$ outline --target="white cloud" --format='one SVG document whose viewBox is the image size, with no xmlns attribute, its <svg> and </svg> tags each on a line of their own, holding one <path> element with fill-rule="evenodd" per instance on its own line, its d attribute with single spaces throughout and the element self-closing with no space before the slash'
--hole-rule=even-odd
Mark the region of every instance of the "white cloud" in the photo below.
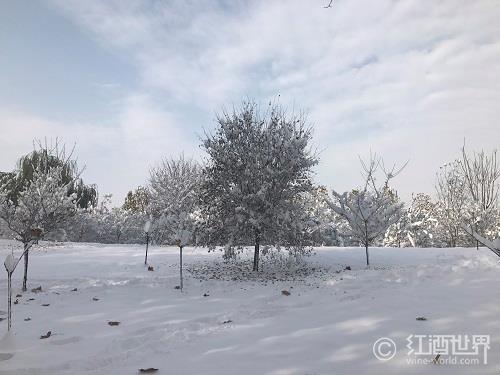
<svg viewBox="0 0 500 375">
<path fill-rule="evenodd" d="M 394 161 L 410 159 L 410 164 L 397 183 L 405 198 L 415 191 L 432 191 L 435 172 L 440 164 L 455 157 L 465 137 L 470 148 L 495 148 L 500 134 L 500 79 L 500 5 L 494 0 L 460 1 L 385 0 L 368 2 L 364 0 L 335 1 L 332 8 L 324 9 L 322 1 L 187 2 L 119 1 L 75 1 L 54 1 L 56 7 L 106 47 L 116 49 L 135 62 L 139 70 L 141 90 L 151 92 L 158 90 L 167 97 L 171 109 L 181 103 L 184 112 L 188 107 L 205 112 L 207 121 L 222 104 L 230 105 L 249 95 L 265 102 L 279 93 L 284 104 L 307 109 L 316 129 L 316 144 L 324 150 L 318 178 L 323 183 L 347 189 L 358 182 L 357 154 L 367 155 L 371 149 Z M 183 127 L 163 111 L 133 95 L 120 116 L 122 146 L 130 154 L 152 159 L 174 147 L 168 145 L 169 136 Z M 149 135 L 161 132 L 160 123 L 171 123 L 168 133 L 160 136 L 167 144 Z M 121 159 L 134 164 L 137 172 L 142 161 Z M 190 137 L 189 149 L 196 149 L 197 143 Z M 135 150 L 142 142 L 150 146 L 140 151 Z M 144 122 L 150 123 L 147 133 L 142 126 Z"/>
<path fill-rule="evenodd" d="M 190 157 L 193 153 L 186 140 L 190 135 L 182 131 L 176 119 L 168 113 L 152 104 L 151 99 L 145 95 L 136 95 L 126 98 L 120 105 L 120 109 L 116 115 L 116 122 L 111 125 L 84 123 L 60 123 L 24 113 L 14 112 L 0 109 L 0 128 L 2 135 L 0 139 L 1 161 L 0 170 L 7 171 L 12 170 L 18 157 L 32 151 L 32 140 L 48 138 L 49 141 L 58 138 L 69 147 L 76 144 L 75 153 L 81 165 L 85 165 L 84 179 L 88 183 L 97 183 L 102 194 L 113 193 L 115 205 L 121 204 L 126 192 L 145 183 L 148 175 L 149 168 L 166 156 L 179 154 L 184 151 Z"/>
</svg>

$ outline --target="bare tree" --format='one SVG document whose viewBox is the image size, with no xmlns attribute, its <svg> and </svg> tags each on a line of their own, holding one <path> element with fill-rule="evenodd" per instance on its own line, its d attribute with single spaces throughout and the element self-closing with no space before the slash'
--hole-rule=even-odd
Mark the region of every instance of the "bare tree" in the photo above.
<svg viewBox="0 0 500 375">
<path fill-rule="evenodd" d="M 497 161 L 497 150 L 493 151 L 491 155 L 487 155 L 483 150 L 470 156 L 467 153 L 463 145 L 462 152 L 462 159 L 461 166 L 467 187 L 474 201 L 478 202 L 482 209 L 486 211 L 496 206 L 498 201 L 500 186 L 500 166 Z"/>
<path fill-rule="evenodd" d="M 491 220 L 488 219 L 492 217 L 491 211 L 497 207 L 500 186 L 499 182 L 500 178 L 500 166 L 497 162 L 497 150 L 493 151 L 489 156 L 482 149 L 479 153 L 475 153 L 468 155 L 464 145 L 462 148 L 462 155 L 460 164 L 467 190 L 474 204 L 470 206 L 470 211 L 468 217 L 469 225 L 474 231 L 483 235 L 492 224 Z M 477 241 L 477 247 L 480 241 Z"/>
<path fill-rule="evenodd" d="M 436 211 L 439 225 L 438 228 L 441 232 L 440 237 L 445 239 L 447 247 L 454 247 L 458 245 L 460 239 L 463 234 L 461 230 L 461 225 L 467 209 L 467 192 L 466 183 L 462 173 L 459 161 L 455 160 L 454 162 L 443 165 L 437 175 L 436 189 L 438 200 Z"/>
<path fill-rule="evenodd" d="M 340 194 L 332 189 L 333 200 L 328 200 L 330 208 L 347 221 L 349 229 L 347 235 L 363 244 L 365 248 L 367 265 L 369 265 L 369 253 L 368 248 L 375 240 L 383 236 L 388 228 L 399 220 L 402 214 L 402 209 L 403 205 L 398 201 L 397 196 L 394 191 L 390 189 L 389 182 L 403 170 L 407 163 L 398 169 L 395 164 L 391 169 L 386 169 L 382 159 L 376 155 L 371 155 L 368 164 L 360 159 L 364 176 L 364 186 L 358 190 L 354 190 Z M 382 184 L 379 185 L 376 180 L 376 174 L 380 169 L 383 173 L 384 179 Z"/>
</svg>

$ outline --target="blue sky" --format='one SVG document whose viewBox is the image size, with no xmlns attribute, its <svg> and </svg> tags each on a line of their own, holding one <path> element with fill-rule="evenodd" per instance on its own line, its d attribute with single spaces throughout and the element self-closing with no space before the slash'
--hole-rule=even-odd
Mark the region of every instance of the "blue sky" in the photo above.
<svg viewBox="0 0 500 375">
<path fill-rule="evenodd" d="M 291 109 L 306 111 L 315 128 L 315 145 L 322 151 L 316 181 L 339 190 L 349 189 L 359 184 L 358 155 L 365 157 L 372 151 L 380 153 L 389 163 L 410 160 L 409 165 L 394 183 L 404 198 L 421 191 L 432 193 L 435 173 L 440 165 L 456 157 L 464 140 L 471 149 L 498 148 L 500 136 L 500 22 L 500 4 L 494 0 L 393 1 L 337 0 L 332 8 L 324 9 L 322 1 L 72 1 L 22 1 L 0 1 L 0 170 L 11 170 L 16 159 L 31 149 L 33 138 L 58 137 L 70 144 L 76 143 L 76 152 L 82 164 L 86 164 L 85 180 L 99 184 L 101 193 L 113 193 L 118 205 L 128 190 L 146 182 L 149 167 L 164 157 L 180 153 L 200 159 L 199 138 L 203 131 L 214 126 L 215 113 L 225 106 L 229 107 L 245 98 L 252 98 L 264 104 L 279 97 L 281 103 Z"/>
<path fill-rule="evenodd" d="M 3 52 L 2 65 L 0 100 L 5 106 L 22 111 L 27 110 L 41 116 L 66 122 L 88 120 L 99 121 L 109 115 L 114 94 L 110 87 L 121 87 L 125 90 L 132 90 L 137 84 L 135 67 L 116 53 L 96 43 L 85 30 L 79 28 L 72 22 L 44 2 L 22 0 L 14 2 L 2 2 L 0 16 L 1 31 L 0 40 Z"/>
</svg>

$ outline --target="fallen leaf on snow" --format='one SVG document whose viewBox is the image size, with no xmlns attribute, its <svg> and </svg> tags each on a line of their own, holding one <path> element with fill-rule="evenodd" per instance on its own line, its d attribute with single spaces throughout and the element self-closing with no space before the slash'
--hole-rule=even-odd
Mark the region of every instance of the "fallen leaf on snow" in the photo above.
<svg viewBox="0 0 500 375">
<path fill-rule="evenodd" d="M 143 368 L 139 369 L 139 372 L 142 373 L 153 373 L 158 371 L 158 369 L 156 368 L 148 368 L 144 369 Z"/>
<path fill-rule="evenodd" d="M 120 325 L 120 322 L 118 321 L 110 321 L 109 320 L 108 325 L 112 326 L 116 326 Z"/>
<path fill-rule="evenodd" d="M 437 354 L 435 358 L 433 360 L 433 364 L 438 364 L 439 359 L 441 355 L 442 354 Z"/>
<path fill-rule="evenodd" d="M 286 296 L 290 296 L 291 294 L 290 292 L 286 290 L 282 290 L 281 293 L 281 294 Z"/>
<path fill-rule="evenodd" d="M 45 335 L 41 335 L 40 338 L 41 339 L 46 339 L 50 337 L 51 335 L 51 331 L 48 331 Z"/>
</svg>

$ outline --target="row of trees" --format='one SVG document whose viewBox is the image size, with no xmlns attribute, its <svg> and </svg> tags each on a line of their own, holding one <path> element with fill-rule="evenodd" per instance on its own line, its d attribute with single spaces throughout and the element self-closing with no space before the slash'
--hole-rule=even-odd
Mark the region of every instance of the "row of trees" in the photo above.
<svg viewBox="0 0 500 375">
<path fill-rule="evenodd" d="M 281 107 L 273 104 L 264 109 L 252 103 L 244 103 L 241 107 L 218 115 L 216 129 L 201 141 L 206 157 L 202 164 L 182 157 L 166 159 L 152 169 L 147 184 L 128 194 L 122 207 L 110 208 L 110 195 L 98 200 L 97 187 L 83 183 L 76 161 L 62 147 L 38 143 L 32 153 L 22 158 L 13 172 L 0 174 L 0 218 L 5 232 L 24 243 L 26 275 L 27 271 L 29 247 L 40 237 L 78 241 L 118 243 L 144 241 L 144 224 L 151 221 L 150 238 L 158 244 L 177 245 L 180 251 L 187 245 L 205 246 L 211 249 L 222 248 L 227 259 L 233 257 L 246 246 L 254 246 L 253 269 L 258 271 L 260 257 L 274 251 L 286 250 L 293 258 L 307 253 L 313 245 L 363 245 L 366 249 L 366 260 L 369 265 L 368 247 L 372 245 L 407 246 L 455 246 L 473 244 L 463 225 L 483 236 L 497 237 L 499 232 L 498 193 L 500 173 L 495 152 L 488 156 L 484 152 L 469 155 L 463 147 L 461 158 L 441 168 L 437 177 L 437 200 L 422 194 L 414 196 L 410 205 L 405 207 L 390 183 L 405 167 L 386 168 L 382 159 L 376 155 L 361 163 L 364 179 L 359 188 L 342 193 L 314 184 L 312 168 L 318 163 L 318 155 L 311 146 L 312 130 L 304 116 L 286 113 Z"/>
<path fill-rule="evenodd" d="M 499 202 L 500 168 L 497 162 L 497 155 L 496 150 L 488 155 L 483 151 L 471 154 L 467 153 L 464 145 L 459 158 L 441 167 L 436 176 L 436 185 L 437 199 L 432 199 L 428 194 L 418 194 L 413 197 L 411 203 L 404 211 L 401 220 L 389 228 L 386 234 L 384 244 L 391 246 L 438 247 L 473 246 L 479 246 L 479 242 L 469 234 L 473 232 L 487 238 L 500 238 L 500 219 Z"/>
</svg>

